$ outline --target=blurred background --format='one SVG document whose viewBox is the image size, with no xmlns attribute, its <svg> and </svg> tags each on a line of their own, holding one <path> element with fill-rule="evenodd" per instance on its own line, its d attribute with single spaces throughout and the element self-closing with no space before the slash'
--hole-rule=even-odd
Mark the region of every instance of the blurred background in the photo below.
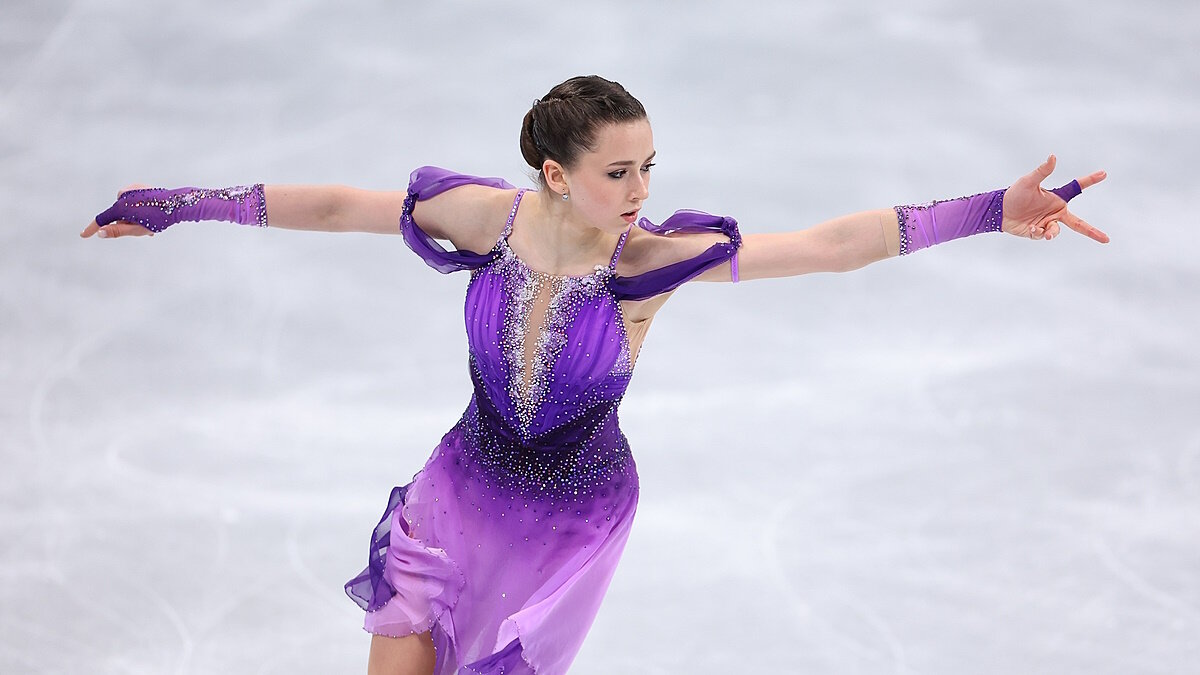
<svg viewBox="0 0 1200 675">
<path fill-rule="evenodd" d="M 622 82 L 650 111 L 658 154 L 649 218 L 687 207 L 736 216 L 744 233 L 795 230 L 844 213 L 1002 188 L 1056 152 L 1051 188 L 1102 167 L 1111 177 L 1072 203 L 1072 210 L 1113 237 L 1106 246 L 1069 232 L 1049 243 L 996 235 L 974 237 L 847 274 L 685 287 L 656 318 L 621 413 L 642 477 L 641 507 L 623 562 L 572 673 L 1186 673 L 1200 663 L 1200 377 L 1195 157 L 1200 153 L 1200 4 L 1184 2 L 734 2 L 480 3 L 6 0 L 0 7 L 0 573 L 0 673 L 363 673 L 370 639 L 340 585 L 364 566 L 369 535 L 393 485 L 407 483 L 470 399 L 461 306 L 467 275 L 436 275 L 395 237 L 250 229 L 226 223 L 184 224 L 152 239 L 80 240 L 76 234 L 128 184 L 222 186 L 245 183 L 335 183 L 398 191 L 423 163 L 531 184 L 516 142 L 529 103 L 567 76 L 595 73 Z"/>
</svg>

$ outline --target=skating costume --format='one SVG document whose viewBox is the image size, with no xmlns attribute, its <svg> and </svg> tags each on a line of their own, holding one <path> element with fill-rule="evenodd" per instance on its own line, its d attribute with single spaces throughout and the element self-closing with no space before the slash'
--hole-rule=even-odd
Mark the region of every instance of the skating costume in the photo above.
<svg viewBox="0 0 1200 675">
<path fill-rule="evenodd" d="M 409 485 L 395 488 L 372 539 L 368 568 L 345 585 L 348 594 L 366 610 L 366 631 L 395 637 L 431 631 L 437 651 L 436 673 L 557 675 L 566 672 L 594 619 L 628 537 L 639 497 L 638 476 L 627 440 L 619 428 L 617 409 L 632 375 L 633 359 L 619 301 L 644 299 L 668 291 L 708 269 L 732 260 L 741 241 L 735 220 L 692 211 L 678 212 L 659 227 L 643 219 L 638 226 L 655 233 L 718 232 L 728 236 L 693 258 L 635 276 L 616 276 L 616 264 L 629 232 L 623 233 L 608 265 L 582 276 L 554 276 L 530 270 L 507 244 L 524 190 L 517 192 L 503 233 L 490 252 L 448 251 L 421 229 L 411 215 L 416 202 L 465 184 L 512 189 L 504 180 L 460 175 L 430 166 L 413 171 L 400 225 L 406 244 L 439 272 L 471 270 L 465 304 L 469 373 L 475 391 L 465 411 Z"/>
</svg>

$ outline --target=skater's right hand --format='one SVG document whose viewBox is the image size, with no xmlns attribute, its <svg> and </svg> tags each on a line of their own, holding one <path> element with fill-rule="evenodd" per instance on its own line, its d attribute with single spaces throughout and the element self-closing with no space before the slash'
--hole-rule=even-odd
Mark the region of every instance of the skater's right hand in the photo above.
<svg viewBox="0 0 1200 675">
<path fill-rule="evenodd" d="M 1067 202 L 1084 191 L 1108 177 L 1105 171 L 1096 171 L 1054 190 L 1048 190 L 1041 187 L 1041 182 L 1050 176 L 1056 165 L 1056 156 L 1050 155 L 1044 163 L 1012 184 L 1004 194 L 1002 231 L 1021 237 L 1038 240 L 1049 240 L 1059 235 L 1061 224 L 1100 243 L 1110 242 L 1108 235 L 1092 226 L 1067 209 Z"/>
<path fill-rule="evenodd" d="M 125 236 L 154 236 L 153 232 L 138 224 L 125 221 L 117 221 L 101 226 L 93 219 L 80 234 L 83 239 L 96 235 L 100 238 L 113 238 Z M 118 200 L 126 191 L 151 187 L 145 184 L 135 183 L 122 188 L 117 195 Z"/>
</svg>

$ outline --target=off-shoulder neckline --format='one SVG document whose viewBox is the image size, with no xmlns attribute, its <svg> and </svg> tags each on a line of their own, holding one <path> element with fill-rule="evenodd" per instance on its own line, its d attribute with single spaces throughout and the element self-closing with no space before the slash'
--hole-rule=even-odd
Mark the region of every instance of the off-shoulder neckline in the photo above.
<svg viewBox="0 0 1200 675">
<path fill-rule="evenodd" d="M 602 275 L 611 276 L 616 276 L 616 266 L 628 236 L 633 229 L 632 225 L 622 233 L 607 265 L 596 264 L 590 273 L 573 275 L 553 274 L 535 269 L 522 259 L 511 246 L 509 239 L 521 201 L 525 193 L 532 190 L 522 188 L 517 190 L 504 228 L 494 248 L 502 257 L 506 254 L 524 269 L 535 276 L 546 278 L 564 280 L 580 280 Z"/>
</svg>

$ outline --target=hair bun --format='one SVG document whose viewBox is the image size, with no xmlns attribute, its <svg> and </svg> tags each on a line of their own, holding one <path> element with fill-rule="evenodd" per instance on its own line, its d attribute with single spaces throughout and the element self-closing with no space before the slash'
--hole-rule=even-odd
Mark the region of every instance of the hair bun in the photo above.
<svg viewBox="0 0 1200 675">
<path fill-rule="evenodd" d="M 524 160 L 538 172 L 538 180 L 544 187 L 545 179 L 542 169 L 547 158 L 567 167 L 573 166 L 582 154 L 594 149 L 597 133 L 602 125 L 646 119 L 646 113 L 642 104 L 618 83 L 593 75 L 573 77 L 554 87 L 544 96 L 534 101 L 523 119 L 520 137 L 520 147 Z"/>
<path fill-rule="evenodd" d="M 537 103 L 535 100 L 535 105 L 526 114 L 523 121 L 520 138 L 520 147 L 522 155 L 526 162 L 534 169 L 540 173 L 546 157 L 535 141 L 533 136 L 534 112 Z"/>
</svg>

